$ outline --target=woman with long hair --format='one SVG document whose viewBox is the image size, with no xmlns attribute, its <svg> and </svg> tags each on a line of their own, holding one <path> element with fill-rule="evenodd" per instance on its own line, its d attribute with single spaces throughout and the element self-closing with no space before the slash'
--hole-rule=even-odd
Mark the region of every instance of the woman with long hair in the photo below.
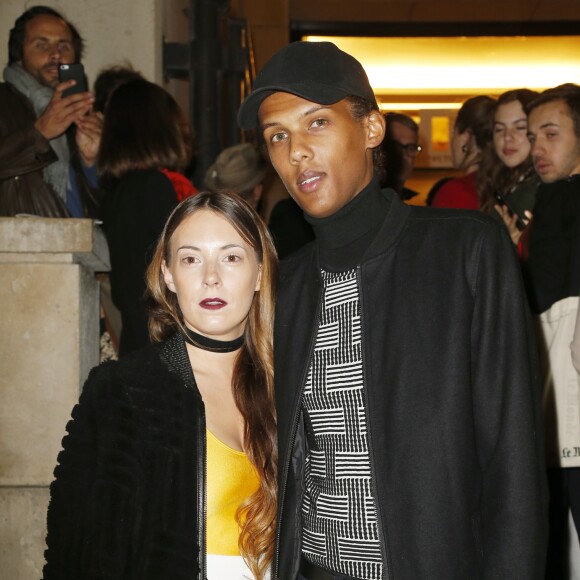
<svg viewBox="0 0 580 580">
<path fill-rule="evenodd" d="M 106 108 L 98 158 L 99 182 L 105 193 L 101 208 L 101 216 L 110 251 L 111 267 L 111 290 L 113 301 L 120 312 L 122 327 L 118 354 L 122 356 L 149 343 L 146 314 L 143 301 L 145 289 L 145 273 L 157 239 L 167 218 L 181 199 L 198 192 L 182 173 L 191 161 L 191 145 L 189 129 L 182 111 L 172 96 L 156 84 L 138 78 L 124 83 L 113 91 Z"/>
<path fill-rule="evenodd" d="M 523 88 L 508 91 L 499 96 L 494 110 L 492 131 L 493 139 L 483 152 L 481 170 L 478 175 L 478 188 L 481 201 L 480 210 L 493 215 L 497 212 L 502 218 L 508 229 L 515 244 L 521 237 L 523 226 L 528 222 L 535 203 L 536 192 L 540 181 L 534 170 L 531 154 L 531 145 L 527 136 L 527 123 L 526 106 L 538 96 L 537 92 Z M 500 199 L 505 200 L 504 204 L 498 204 L 498 193 Z"/>
<path fill-rule="evenodd" d="M 273 397 L 273 367 L 272 334 L 277 263 L 273 244 L 264 224 L 248 204 L 233 194 L 203 192 L 182 202 L 170 216 L 159 239 L 147 275 L 150 332 L 153 344 L 118 361 L 104 363 L 91 373 L 68 425 L 50 494 L 45 579 L 103 578 L 108 580 L 215 579 L 267 578 L 273 554 L 276 507 L 276 430 Z"/>
<path fill-rule="evenodd" d="M 453 166 L 466 174 L 464 176 L 450 180 L 441 185 L 432 199 L 431 203 L 433 207 L 475 209 L 480 209 L 480 201 L 476 185 L 477 175 L 481 160 L 482 152 L 491 138 L 491 123 L 492 113 L 495 106 L 495 100 L 488 96 L 477 96 L 466 100 L 458 111 L 451 140 L 451 149 Z"/>
</svg>

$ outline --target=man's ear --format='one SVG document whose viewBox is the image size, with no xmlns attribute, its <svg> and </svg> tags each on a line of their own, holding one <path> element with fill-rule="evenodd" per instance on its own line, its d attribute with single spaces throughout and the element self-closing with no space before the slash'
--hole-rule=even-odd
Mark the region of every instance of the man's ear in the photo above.
<svg viewBox="0 0 580 580">
<path fill-rule="evenodd" d="M 175 285 L 173 279 L 173 277 L 170 270 L 167 266 L 165 260 L 162 263 L 161 267 L 163 276 L 165 283 L 169 289 L 171 291 L 175 293 L 176 293 Z"/>
<path fill-rule="evenodd" d="M 378 111 L 373 110 L 367 117 L 367 137 L 369 144 L 369 148 L 374 148 L 381 144 L 384 138 L 386 130 L 386 122 L 384 116 Z"/>
</svg>

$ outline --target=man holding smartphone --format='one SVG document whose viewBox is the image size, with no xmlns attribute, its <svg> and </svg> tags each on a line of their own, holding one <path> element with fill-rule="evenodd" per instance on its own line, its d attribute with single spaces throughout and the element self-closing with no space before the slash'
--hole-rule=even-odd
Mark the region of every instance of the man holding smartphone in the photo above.
<svg viewBox="0 0 580 580">
<path fill-rule="evenodd" d="M 63 93 L 76 85 L 76 81 L 59 82 L 59 65 L 75 63 L 81 59 L 83 42 L 76 28 L 52 8 L 37 6 L 25 11 L 16 21 L 9 35 L 9 64 L 4 70 L 4 83 L 0 85 L 0 215 L 8 216 L 22 213 L 58 217 L 77 217 L 94 216 L 97 205 L 95 163 L 100 139 L 101 119 L 92 112 L 93 96 L 87 91 L 63 96 Z M 67 133 L 74 124 L 74 139 L 67 139 Z"/>
</svg>

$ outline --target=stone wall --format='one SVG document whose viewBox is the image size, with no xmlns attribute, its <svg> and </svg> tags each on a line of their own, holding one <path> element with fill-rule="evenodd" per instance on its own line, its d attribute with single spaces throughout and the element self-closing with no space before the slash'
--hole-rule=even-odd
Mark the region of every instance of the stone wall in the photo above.
<svg viewBox="0 0 580 580">
<path fill-rule="evenodd" d="M 99 363 L 99 290 L 94 271 L 109 271 L 108 252 L 104 236 L 91 220 L 36 218 L 0 218 L 0 513 L 0 580 L 27 580 L 40 578 L 44 560 L 48 492 L 66 424 L 90 369 Z"/>
</svg>

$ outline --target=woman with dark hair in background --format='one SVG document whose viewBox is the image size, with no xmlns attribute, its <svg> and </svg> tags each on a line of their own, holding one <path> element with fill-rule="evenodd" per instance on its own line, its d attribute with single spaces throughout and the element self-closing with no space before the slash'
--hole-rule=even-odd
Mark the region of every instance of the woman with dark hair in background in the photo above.
<svg viewBox="0 0 580 580">
<path fill-rule="evenodd" d="M 121 313 L 122 323 L 119 352 L 120 357 L 149 343 L 147 321 L 143 303 L 145 287 L 145 272 L 156 241 L 168 216 L 180 200 L 197 192 L 190 182 L 181 172 L 190 164 L 191 146 L 189 129 L 182 112 L 175 100 L 162 88 L 143 79 L 137 79 L 125 83 L 113 92 L 106 109 L 98 160 L 98 168 L 101 185 L 106 189 L 101 215 L 109 246 L 111 262 L 111 288 L 113 301 Z"/>
<path fill-rule="evenodd" d="M 535 202 L 536 192 L 540 181 L 534 170 L 531 154 L 531 145 L 527 136 L 527 116 L 524 108 L 538 96 L 537 92 L 525 88 L 507 91 L 498 98 L 493 117 L 493 140 L 484 150 L 477 183 L 481 201 L 481 210 L 492 215 L 499 214 L 502 218 L 514 243 L 518 243 L 522 234 L 523 226 L 529 221 Z M 498 203 L 497 193 L 510 205 L 513 212 L 504 204 Z M 518 226 L 518 216 L 521 220 Z"/>
<path fill-rule="evenodd" d="M 160 238 L 147 273 L 150 331 L 154 344 L 118 361 L 105 363 L 91 372 L 69 424 L 53 482 L 49 509 L 45 580 L 75 580 L 89 578 L 112 580 L 216 580 L 267 579 L 274 548 L 277 449 L 273 396 L 273 320 L 277 258 L 267 229 L 254 210 L 235 194 L 203 192 L 182 202 L 170 216 Z"/>
<path fill-rule="evenodd" d="M 480 209 L 480 200 L 476 185 L 477 173 L 480 164 L 482 151 L 491 138 L 491 123 L 495 100 L 488 96 L 478 96 L 466 100 L 458 112 L 451 141 L 452 160 L 455 168 L 464 172 L 465 176 L 449 180 L 440 187 L 430 203 L 434 207 L 476 209 Z"/>
</svg>

